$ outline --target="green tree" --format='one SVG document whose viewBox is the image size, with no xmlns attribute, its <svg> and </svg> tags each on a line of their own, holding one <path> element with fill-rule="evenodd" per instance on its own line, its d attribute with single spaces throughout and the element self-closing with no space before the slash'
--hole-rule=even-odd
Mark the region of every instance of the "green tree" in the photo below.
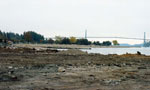
<svg viewBox="0 0 150 90">
<path fill-rule="evenodd" d="M 55 41 L 51 38 L 49 38 L 48 41 L 49 44 L 53 44 L 54 42 Z"/>
<path fill-rule="evenodd" d="M 63 37 L 59 36 L 55 36 L 55 43 L 57 44 L 61 44 Z"/>
<path fill-rule="evenodd" d="M 119 45 L 118 41 L 116 40 L 114 40 L 112 41 L 113 45 Z"/>
<path fill-rule="evenodd" d="M 103 44 L 98 41 L 94 41 L 93 44 L 96 45 L 101 45 Z"/>
<path fill-rule="evenodd" d="M 65 37 L 64 39 L 63 37 L 61 44 L 71 44 L 70 41 L 70 39 Z"/>
<path fill-rule="evenodd" d="M 70 37 L 70 42 L 71 44 L 75 44 L 77 41 L 78 40 L 74 37 Z"/>
<path fill-rule="evenodd" d="M 1 40 L 4 39 L 3 33 L 0 31 L 0 38 Z"/>
<path fill-rule="evenodd" d="M 109 41 L 105 41 L 101 44 L 104 46 L 111 46 L 113 44 Z"/>
<path fill-rule="evenodd" d="M 24 32 L 24 38 L 27 42 L 38 43 L 42 43 L 44 40 L 44 36 L 41 35 L 36 33 L 37 32 L 29 31 L 28 32 Z"/>
<path fill-rule="evenodd" d="M 32 36 L 30 32 L 24 32 L 24 40 L 28 42 L 29 44 L 29 42 L 33 42 Z"/>
<path fill-rule="evenodd" d="M 92 43 L 86 39 L 77 39 L 77 40 L 76 44 L 83 45 L 90 45 Z"/>
</svg>

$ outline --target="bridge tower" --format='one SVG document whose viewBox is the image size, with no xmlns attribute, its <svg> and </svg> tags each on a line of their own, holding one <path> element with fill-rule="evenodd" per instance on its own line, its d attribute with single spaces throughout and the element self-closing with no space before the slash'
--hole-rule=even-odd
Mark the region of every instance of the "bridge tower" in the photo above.
<svg viewBox="0 0 150 90">
<path fill-rule="evenodd" d="M 146 42 L 146 32 L 144 32 L 144 40 L 143 45 L 145 48 Z"/>
<path fill-rule="evenodd" d="M 87 30 L 85 30 L 85 39 L 87 39 Z"/>
</svg>

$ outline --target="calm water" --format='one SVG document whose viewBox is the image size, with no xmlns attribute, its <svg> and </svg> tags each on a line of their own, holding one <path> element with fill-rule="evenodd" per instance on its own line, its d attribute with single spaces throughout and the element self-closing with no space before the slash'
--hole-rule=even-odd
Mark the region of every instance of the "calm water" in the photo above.
<svg viewBox="0 0 150 90">
<path fill-rule="evenodd" d="M 89 53 L 98 53 L 107 55 L 108 54 L 117 54 L 121 55 L 122 54 L 126 54 L 127 52 L 133 54 L 137 53 L 137 51 L 139 51 L 143 54 L 148 55 L 150 55 L 150 48 L 92 48 L 91 50 L 87 50 L 83 49 L 85 50 L 82 49 L 82 51 L 87 51 Z"/>
</svg>

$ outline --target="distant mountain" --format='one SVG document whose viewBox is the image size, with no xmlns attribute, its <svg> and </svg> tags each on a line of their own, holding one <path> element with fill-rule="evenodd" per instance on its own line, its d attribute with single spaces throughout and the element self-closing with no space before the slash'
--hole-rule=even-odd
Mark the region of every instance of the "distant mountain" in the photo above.
<svg viewBox="0 0 150 90">
<path fill-rule="evenodd" d="M 121 44 L 118 46 L 132 46 L 129 44 Z"/>
<path fill-rule="evenodd" d="M 124 44 L 120 44 L 120 46 L 125 46 L 136 47 L 140 47 L 144 45 L 142 44 L 137 44 L 131 45 L 126 43 Z"/>
<path fill-rule="evenodd" d="M 142 44 L 135 44 L 131 46 L 138 47 L 142 47 L 144 45 Z"/>
</svg>

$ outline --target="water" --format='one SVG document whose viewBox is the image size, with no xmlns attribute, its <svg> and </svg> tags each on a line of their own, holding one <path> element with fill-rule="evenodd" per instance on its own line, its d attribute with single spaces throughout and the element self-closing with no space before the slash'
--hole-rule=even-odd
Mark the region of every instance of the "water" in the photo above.
<svg viewBox="0 0 150 90">
<path fill-rule="evenodd" d="M 150 48 L 91 48 L 90 50 L 82 49 L 80 50 L 85 51 L 89 53 L 98 53 L 106 55 L 109 54 L 118 54 L 119 55 L 129 53 L 134 54 L 138 53 L 136 52 L 139 51 L 143 54 L 148 55 L 150 55 Z"/>
</svg>

